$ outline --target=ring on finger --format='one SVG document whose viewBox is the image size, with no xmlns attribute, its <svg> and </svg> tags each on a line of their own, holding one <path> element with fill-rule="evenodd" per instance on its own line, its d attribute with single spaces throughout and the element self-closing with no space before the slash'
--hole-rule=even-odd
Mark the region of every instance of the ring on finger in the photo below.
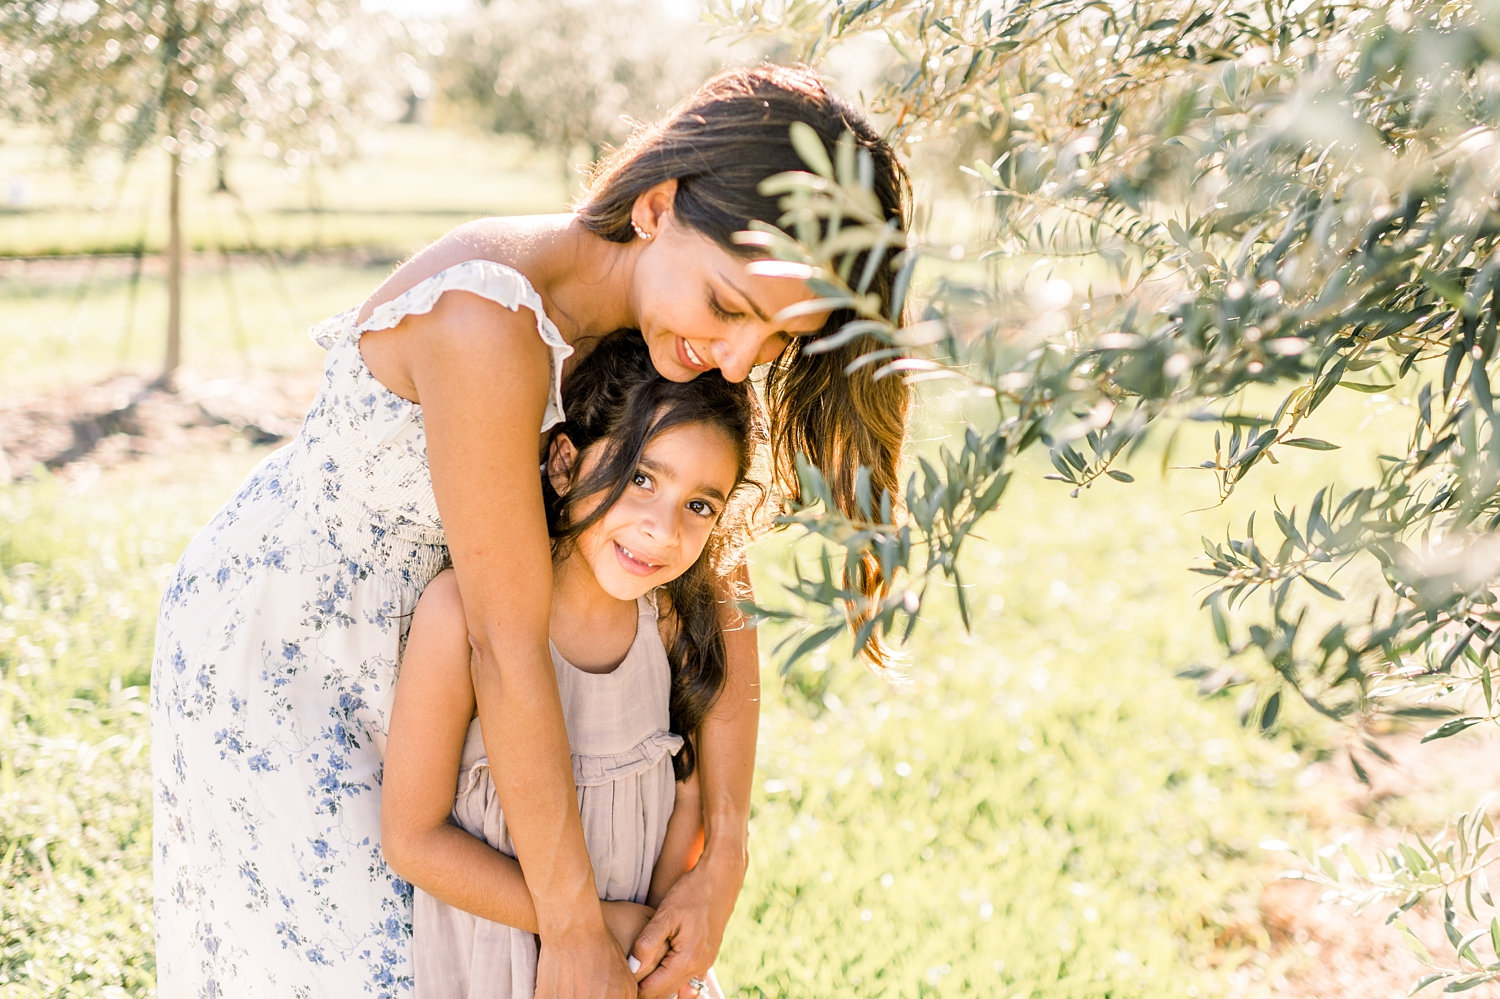
<svg viewBox="0 0 1500 999">
<path fill-rule="evenodd" d="M 707 987 L 707 982 L 701 978 L 693 977 L 688 980 L 688 985 L 698 992 L 704 991 Z"/>
</svg>

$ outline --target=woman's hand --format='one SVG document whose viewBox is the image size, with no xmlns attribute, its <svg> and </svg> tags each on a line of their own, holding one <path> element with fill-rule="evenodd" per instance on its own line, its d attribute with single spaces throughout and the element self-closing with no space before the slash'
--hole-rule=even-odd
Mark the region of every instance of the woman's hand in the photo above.
<svg viewBox="0 0 1500 999">
<path fill-rule="evenodd" d="M 535 999 L 636 999 L 638 994 L 635 978 L 626 965 L 625 952 L 608 931 L 602 934 L 576 935 L 563 938 L 562 943 L 553 943 L 543 937 L 538 957 Z"/>
<path fill-rule="evenodd" d="M 706 854 L 693 869 L 684 874 L 668 892 L 654 916 L 635 941 L 631 954 L 641 963 L 637 973 L 641 999 L 668 999 L 679 994 L 691 977 L 703 977 L 715 960 L 743 878 L 743 866 L 737 876 L 727 876 L 733 872 L 718 871 Z"/>
</svg>

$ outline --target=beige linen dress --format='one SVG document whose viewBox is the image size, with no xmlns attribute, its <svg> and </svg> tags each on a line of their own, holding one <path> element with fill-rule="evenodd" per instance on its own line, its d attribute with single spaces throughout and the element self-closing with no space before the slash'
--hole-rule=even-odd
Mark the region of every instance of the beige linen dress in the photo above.
<svg viewBox="0 0 1500 999">
<path fill-rule="evenodd" d="M 561 698 L 584 832 L 601 899 L 645 902 L 676 795 L 671 757 L 682 745 L 682 738 L 669 731 L 670 669 L 650 598 L 638 599 L 637 634 L 624 660 L 610 673 L 591 673 L 575 668 L 551 648 Z M 534 992 L 538 946 L 535 935 L 481 918 L 441 902 L 419 888 L 415 892 L 413 923 L 414 994 L 421 999 L 531 999 Z M 498 801 L 477 719 L 469 727 L 463 752 L 452 822 L 513 857 L 514 848 Z"/>
</svg>

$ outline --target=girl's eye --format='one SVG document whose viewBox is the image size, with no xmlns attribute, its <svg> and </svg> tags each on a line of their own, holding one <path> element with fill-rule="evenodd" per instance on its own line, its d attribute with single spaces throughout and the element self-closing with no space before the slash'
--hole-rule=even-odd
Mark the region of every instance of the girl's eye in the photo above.
<svg viewBox="0 0 1500 999">
<path fill-rule="evenodd" d="M 709 296 L 708 301 L 711 310 L 716 317 L 722 320 L 731 320 L 738 319 L 743 317 L 743 313 L 729 310 L 720 303 L 716 295 L 711 292 Z"/>
<path fill-rule="evenodd" d="M 688 509 L 700 516 L 711 519 L 717 517 L 717 510 L 708 502 L 701 500 L 693 500 L 688 503 Z"/>
<path fill-rule="evenodd" d="M 653 485 L 651 477 L 648 474 L 638 470 L 633 475 L 631 481 L 635 486 L 645 489 L 650 489 Z"/>
</svg>

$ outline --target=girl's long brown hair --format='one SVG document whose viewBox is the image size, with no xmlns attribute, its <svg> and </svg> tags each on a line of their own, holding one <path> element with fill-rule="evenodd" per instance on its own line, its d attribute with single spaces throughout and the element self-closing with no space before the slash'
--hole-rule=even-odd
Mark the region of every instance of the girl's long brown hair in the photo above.
<svg viewBox="0 0 1500 999">
<path fill-rule="evenodd" d="M 577 215 L 585 226 L 607 240 L 626 243 L 632 239 L 631 214 L 636 198 L 661 181 L 676 180 L 675 219 L 742 257 L 755 253 L 733 240 L 755 220 L 775 226 L 783 214 L 777 199 L 761 193 L 760 184 L 774 174 L 807 169 L 791 142 L 790 125 L 800 121 L 812 127 L 833 157 L 838 138 L 847 133 L 869 154 L 874 168 L 874 191 L 888 220 L 905 229 L 911 190 L 904 171 L 892 150 L 859 110 L 828 90 L 815 74 L 804 68 L 765 66 L 720 73 L 655 124 L 644 127 L 597 167 Z M 828 480 L 838 511 L 853 519 L 863 519 L 856 500 L 856 471 L 861 464 L 869 469 L 877 511 L 882 490 L 889 490 L 894 516 L 901 516 L 900 467 L 910 409 L 910 389 L 899 376 L 876 380 L 874 364 L 848 371 L 855 358 L 887 345 L 867 335 L 827 353 L 807 353 L 805 346 L 816 337 L 795 339 L 772 365 L 766 384 L 772 459 L 772 485 L 777 495 L 793 503 L 802 499 L 794 455 L 803 452 Z M 850 613 L 855 624 L 867 620 L 891 586 L 868 551 L 845 574 L 862 596 Z M 902 304 L 894 301 L 894 272 L 890 266 L 876 267 L 871 287 L 887 315 L 900 322 Z M 875 633 L 862 651 L 877 668 L 889 664 L 889 654 Z M 849 313 L 834 313 L 822 332 L 836 331 L 854 317 Z M 858 255 L 852 273 L 864 272 L 864 254 Z"/>
<path fill-rule="evenodd" d="M 649 441 L 672 427 L 702 423 L 722 429 L 736 449 L 736 483 L 702 554 L 685 573 L 663 586 L 667 598 L 661 613 L 669 617 L 674 637 L 667 655 L 672 668 L 670 710 L 672 730 L 685 737 L 685 747 L 673 761 L 677 779 L 686 779 L 695 769 L 696 732 L 725 685 L 727 662 L 718 609 L 728 574 L 742 556 L 764 489 L 747 478 L 766 436 L 765 417 L 748 383 L 729 383 L 713 371 L 685 383 L 672 382 L 656 373 L 644 341 L 636 331 L 620 331 L 602 338 L 565 378 L 562 391 L 566 420 L 549 431 L 548 448 L 557 436 L 566 435 L 578 451 L 565 497 L 543 475 L 543 488 L 554 560 L 566 557 L 579 536 L 606 513 L 625 491 Z M 598 459 L 588 477 L 579 478 L 584 451 L 597 448 Z M 578 501 L 587 497 L 593 505 L 585 516 L 574 518 Z"/>
</svg>

